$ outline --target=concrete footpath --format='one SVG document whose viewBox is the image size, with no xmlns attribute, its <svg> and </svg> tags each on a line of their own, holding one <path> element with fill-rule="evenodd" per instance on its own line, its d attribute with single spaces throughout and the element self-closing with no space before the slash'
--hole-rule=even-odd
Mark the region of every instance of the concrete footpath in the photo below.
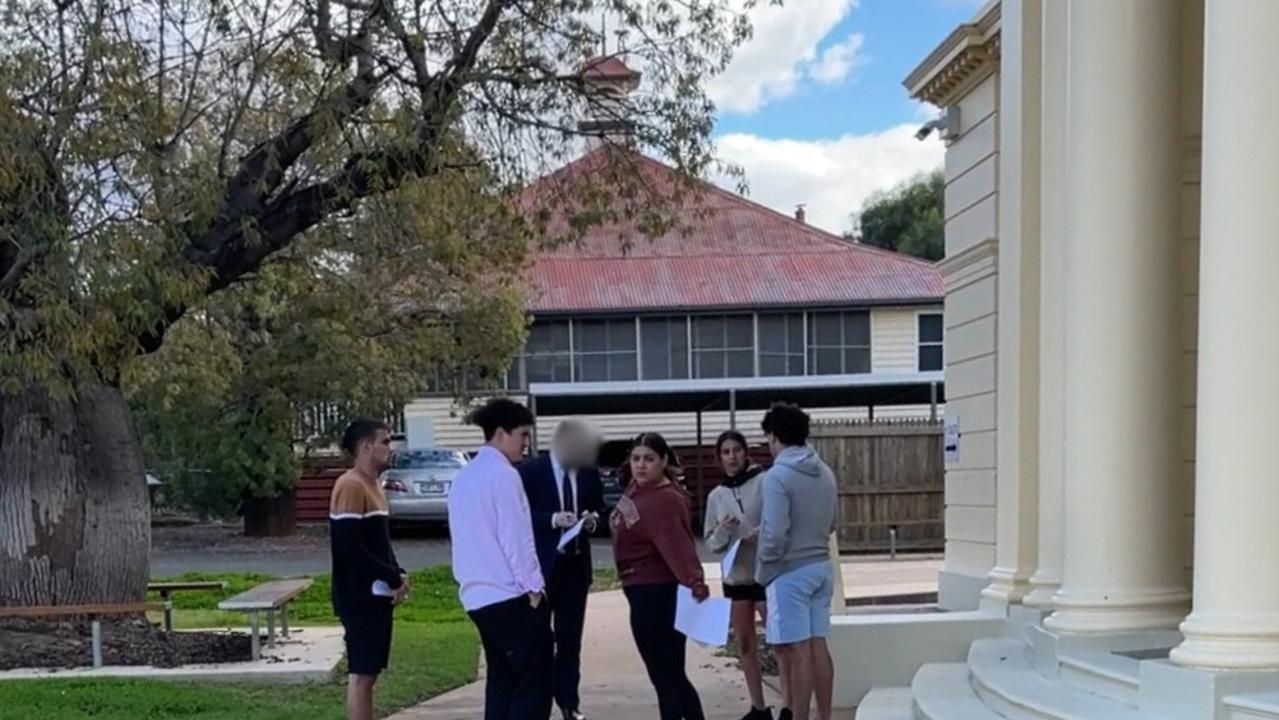
<svg viewBox="0 0 1279 720">
<path fill-rule="evenodd" d="M 653 720 L 656 716 L 656 697 L 631 637 L 626 599 L 619 590 L 592 594 L 589 600 L 583 646 L 582 711 L 589 718 L 600 720 Z M 750 708 L 743 678 L 734 659 L 714 656 L 713 652 L 689 642 L 687 666 L 690 678 L 698 690 L 708 720 L 738 720 Z M 483 684 L 482 680 L 398 713 L 391 720 L 473 720 L 483 717 Z M 775 707 L 780 705 L 774 694 L 769 700 Z M 558 711 L 552 717 L 559 720 Z"/>
<path fill-rule="evenodd" d="M 628 603 L 620 590 L 591 594 L 588 606 L 583 650 L 582 711 L 593 720 L 653 720 L 657 716 L 656 697 L 630 635 Z M 896 597 L 921 592 L 935 592 L 939 557 L 919 556 L 893 561 L 881 557 L 843 558 L 841 565 L 846 595 L 851 598 Z M 690 677 L 700 694 L 707 720 L 738 720 L 747 712 L 749 701 L 743 678 L 734 659 L 714 656 L 714 651 L 689 643 L 687 666 Z M 390 720 L 473 720 L 483 717 L 483 679 L 396 714 Z M 714 595 L 720 595 L 718 564 L 705 563 L 706 577 Z M 765 690 L 769 704 L 779 709 L 779 695 L 768 685 L 776 679 L 766 677 Z M 851 711 L 836 711 L 839 719 L 851 718 Z M 557 711 L 551 718 L 560 720 Z"/>
</svg>

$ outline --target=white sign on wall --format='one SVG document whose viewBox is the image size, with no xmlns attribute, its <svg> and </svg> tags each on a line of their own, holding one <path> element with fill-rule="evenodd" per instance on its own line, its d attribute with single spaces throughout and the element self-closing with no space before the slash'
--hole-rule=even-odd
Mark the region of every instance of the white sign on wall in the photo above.
<svg viewBox="0 0 1279 720">
<path fill-rule="evenodd" d="M 960 454 L 959 448 L 960 436 L 960 425 L 958 416 L 947 416 L 944 420 L 944 438 L 943 442 L 944 452 L 944 460 L 946 464 L 953 464 L 959 462 Z"/>
</svg>

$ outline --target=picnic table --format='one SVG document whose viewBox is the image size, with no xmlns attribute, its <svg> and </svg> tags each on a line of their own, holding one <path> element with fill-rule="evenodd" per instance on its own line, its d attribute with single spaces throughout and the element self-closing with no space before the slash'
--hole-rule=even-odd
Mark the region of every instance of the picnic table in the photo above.
<svg viewBox="0 0 1279 720">
<path fill-rule="evenodd" d="M 148 583 L 148 591 L 159 593 L 164 604 L 164 630 L 170 633 L 173 629 L 172 614 L 172 605 L 170 597 L 174 592 L 189 591 L 212 591 L 225 589 L 226 583 L 222 581 L 166 581 Z"/>
<path fill-rule="evenodd" d="M 260 584 L 249 590 L 218 603 L 218 609 L 226 611 L 241 611 L 249 613 L 251 625 L 251 642 L 252 660 L 260 659 L 259 616 L 264 611 L 267 617 L 268 631 L 268 647 L 275 647 L 275 616 L 277 611 L 281 614 L 282 637 L 289 637 L 288 618 L 288 608 L 290 603 L 309 588 L 314 582 L 309 578 L 299 578 L 272 581 Z"/>
<path fill-rule="evenodd" d="M 0 619 L 21 618 L 89 617 L 91 626 L 91 646 L 93 668 L 100 668 L 103 664 L 102 637 L 100 621 L 101 616 L 144 614 L 168 607 L 168 602 L 163 604 L 155 603 L 130 603 L 79 605 L 62 605 L 0 608 Z"/>
</svg>

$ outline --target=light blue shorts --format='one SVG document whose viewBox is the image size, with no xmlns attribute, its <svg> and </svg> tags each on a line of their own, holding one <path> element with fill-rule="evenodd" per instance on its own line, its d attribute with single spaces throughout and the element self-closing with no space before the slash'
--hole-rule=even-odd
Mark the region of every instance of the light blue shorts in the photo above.
<svg viewBox="0 0 1279 720">
<path fill-rule="evenodd" d="M 830 561 L 809 564 L 776 577 L 766 588 L 767 608 L 766 639 L 770 645 L 784 645 L 802 642 L 815 638 L 825 638 L 829 635 L 833 586 L 833 573 Z"/>
</svg>

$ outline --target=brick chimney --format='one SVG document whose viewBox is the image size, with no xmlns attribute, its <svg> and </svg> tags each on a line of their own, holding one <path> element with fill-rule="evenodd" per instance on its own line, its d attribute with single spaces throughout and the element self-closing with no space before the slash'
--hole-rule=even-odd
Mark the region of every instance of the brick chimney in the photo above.
<svg viewBox="0 0 1279 720">
<path fill-rule="evenodd" d="M 797 204 L 795 209 L 794 216 L 795 220 L 801 223 L 805 223 L 806 217 L 805 204 Z"/>
</svg>

